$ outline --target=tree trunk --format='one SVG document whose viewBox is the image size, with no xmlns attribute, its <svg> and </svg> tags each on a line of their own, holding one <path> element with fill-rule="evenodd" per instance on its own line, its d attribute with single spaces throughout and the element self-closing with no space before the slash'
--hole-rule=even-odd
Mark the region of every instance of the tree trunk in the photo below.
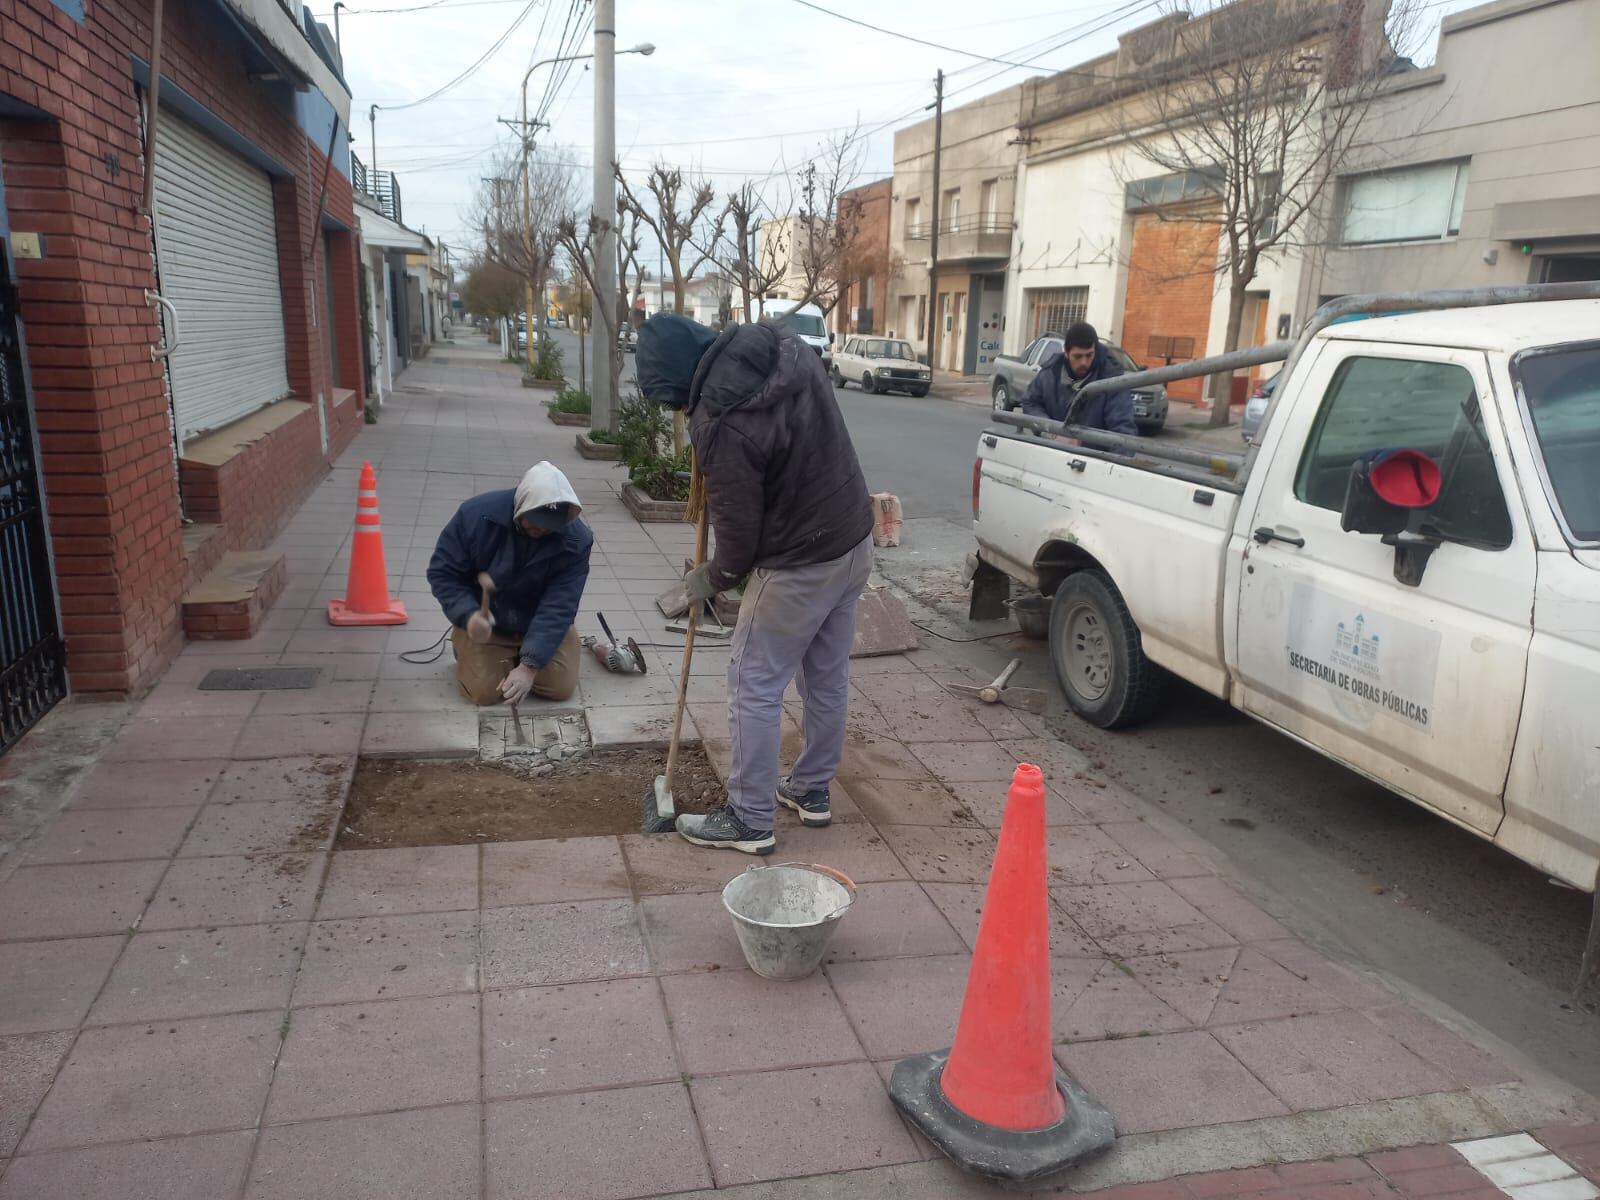
<svg viewBox="0 0 1600 1200">
<path fill-rule="evenodd" d="M 1228 353 L 1238 348 L 1242 325 L 1248 279 L 1233 278 L 1230 282 L 1228 315 L 1223 353 Z M 1219 428 L 1229 425 L 1231 404 L 1233 372 L 1212 376 L 1210 380 L 1212 407 L 1208 428 Z"/>
</svg>

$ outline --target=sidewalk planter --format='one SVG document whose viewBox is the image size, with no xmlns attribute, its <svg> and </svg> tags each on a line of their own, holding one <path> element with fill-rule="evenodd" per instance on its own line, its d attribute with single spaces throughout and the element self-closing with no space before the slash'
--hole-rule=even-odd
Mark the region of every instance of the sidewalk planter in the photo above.
<svg viewBox="0 0 1600 1200">
<path fill-rule="evenodd" d="M 553 392 L 560 391 L 566 383 L 563 379 L 540 379 L 525 372 L 522 376 L 522 387 Z"/>
<path fill-rule="evenodd" d="M 621 461 L 622 448 L 619 444 L 596 442 L 590 437 L 588 431 L 577 434 L 575 441 L 577 449 L 582 457 L 587 460 Z M 554 415 L 568 415 L 568 414 L 551 414 Z"/>
<path fill-rule="evenodd" d="M 660 501 L 652 499 L 640 488 L 630 482 L 624 486 L 621 495 L 624 504 L 637 521 L 644 523 L 658 523 L 681 522 L 686 520 L 686 501 Z"/>
<path fill-rule="evenodd" d="M 592 417 L 585 413 L 571 413 L 561 412 L 552 409 L 547 413 L 551 422 L 559 426 L 577 427 L 588 429 L 592 424 Z"/>
</svg>

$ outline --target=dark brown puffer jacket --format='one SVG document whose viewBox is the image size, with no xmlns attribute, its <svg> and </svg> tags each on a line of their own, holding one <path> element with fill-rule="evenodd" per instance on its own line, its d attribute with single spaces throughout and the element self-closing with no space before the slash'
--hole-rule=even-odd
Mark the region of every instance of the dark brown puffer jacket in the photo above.
<svg viewBox="0 0 1600 1200">
<path fill-rule="evenodd" d="M 730 587 L 754 567 L 783 568 L 829 561 L 850 552 L 873 529 L 872 501 L 832 389 L 817 353 L 787 331 L 766 323 L 735 326 L 722 334 L 700 359 L 689 394 L 690 435 L 698 463 L 707 477 L 710 518 L 717 537 L 711 575 L 715 587 Z"/>
</svg>

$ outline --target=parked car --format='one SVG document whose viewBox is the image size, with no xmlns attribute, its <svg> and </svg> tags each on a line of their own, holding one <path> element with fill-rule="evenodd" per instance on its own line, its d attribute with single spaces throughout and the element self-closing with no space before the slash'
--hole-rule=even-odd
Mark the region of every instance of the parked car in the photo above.
<svg viewBox="0 0 1600 1200">
<path fill-rule="evenodd" d="M 1028 387 L 1046 361 L 1064 349 L 1064 338 L 1062 334 L 1046 333 L 1035 339 L 1020 356 L 999 355 L 995 359 L 991 387 L 992 405 L 997 411 L 1019 407 Z M 1169 405 L 1165 386 L 1153 385 L 1134 390 L 1135 418 L 1140 434 L 1153 435 L 1163 428 L 1167 419 Z M 1112 343 L 1101 342 L 1126 373 L 1145 369 L 1120 347 Z"/>
<path fill-rule="evenodd" d="M 1107 729 L 1134 724 L 1155 711 L 1170 673 L 1500 847 L 1562 882 L 1594 892 L 1600 867 L 1600 708 L 1600 497 L 1593 480 L 1600 435 L 1600 297 L 1529 302 L 1530 288 L 1442 293 L 1439 310 L 1382 316 L 1382 298 L 1345 297 L 1317 312 L 1274 385 L 1273 413 L 1251 455 L 1229 455 L 1158 441 L 1137 459 L 1087 437 L 1072 447 L 999 419 L 980 434 L 974 478 L 976 592 L 992 607 L 1007 576 L 1048 599 L 1050 653 L 1068 705 L 1085 721 Z M 1215 359 L 1186 364 L 1196 378 L 1216 370 Z M 1332 324 L 1337 314 L 1371 311 L 1370 319 Z"/>
<path fill-rule="evenodd" d="M 622 322 L 618 332 L 618 346 L 628 353 L 636 351 L 637 334 L 629 322 Z"/>
<path fill-rule="evenodd" d="M 1248 442 L 1256 441 L 1278 381 L 1279 373 L 1275 373 L 1259 383 L 1253 390 L 1247 401 L 1241 420 L 1241 433 L 1244 440 Z"/>
<path fill-rule="evenodd" d="M 911 344 L 903 340 L 858 335 L 846 337 L 842 347 L 834 354 L 831 376 L 836 387 L 843 388 L 847 382 L 858 382 L 865 393 L 903 391 L 914 397 L 925 397 L 929 392 L 931 375 L 929 367 L 919 362 Z"/>
</svg>

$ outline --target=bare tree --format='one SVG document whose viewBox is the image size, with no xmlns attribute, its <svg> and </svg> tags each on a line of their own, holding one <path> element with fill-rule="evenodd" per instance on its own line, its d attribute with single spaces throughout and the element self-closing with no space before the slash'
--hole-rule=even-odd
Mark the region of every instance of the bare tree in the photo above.
<svg viewBox="0 0 1600 1200">
<path fill-rule="evenodd" d="M 782 222 L 766 221 L 768 209 L 762 192 L 755 182 L 747 180 L 739 189 L 727 196 L 721 223 L 722 236 L 715 246 L 715 258 L 725 277 L 739 288 L 744 322 L 760 320 L 760 301 L 785 277 L 788 257 L 787 228 Z"/>
<path fill-rule="evenodd" d="M 867 144 L 858 127 L 828 140 L 796 173 L 790 249 L 791 271 L 800 280 L 800 304 L 816 304 L 826 314 L 830 313 L 844 290 L 855 280 L 852 273 L 860 268 L 857 246 L 861 231 L 862 205 L 859 198 L 848 195 L 857 185 Z"/>
<path fill-rule="evenodd" d="M 657 161 L 650 169 L 641 191 L 636 192 L 618 165 L 615 172 L 622 189 L 619 211 L 627 211 L 651 230 L 662 248 L 675 287 L 674 312 L 683 314 L 688 281 L 712 256 L 712 250 L 720 236 L 724 213 L 713 211 L 717 194 L 705 179 L 686 178 L 680 169 Z"/>
<path fill-rule="evenodd" d="M 482 179 L 468 217 L 483 236 L 483 260 L 517 273 L 533 296 L 536 311 L 527 314 L 530 323 L 528 353 L 531 364 L 536 336 L 536 318 L 542 310 L 546 282 L 553 270 L 560 222 L 572 214 L 576 201 L 575 167 L 561 154 L 523 163 L 523 150 L 498 156 L 493 162 L 491 175 Z"/>
<path fill-rule="evenodd" d="M 594 320 L 593 335 L 606 340 L 611 352 L 604 357 L 610 372 L 611 396 L 620 396 L 621 351 L 617 344 L 618 321 L 614 303 L 607 303 L 596 287 L 596 257 L 604 230 L 603 225 L 592 212 L 582 221 L 570 214 L 562 218 L 557 227 L 557 242 L 594 300 L 591 309 Z M 620 405 L 612 405 L 607 426 L 613 433 L 617 432 Z"/>
<path fill-rule="evenodd" d="M 1215 272 L 1229 287 L 1224 352 L 1239 347 L 1248 289 L 1266 256 L 1317 240 L 1316 220 L 1350 154 L 1365 117 L 1385 78 L 1401 60 L 1397 47 L 1414 27 L 1412 0 L 1400 0 L 1388 8 L 1346 0 L 1208 0 L 1197 17 L 1168 25 L 1173 40 L 1160 63 L 1144 70 L 1150 85 L 1128 99 L 1119 121 L 1136 159 L 1166 178 L 1125 180 L 1135 203 L 1145 202 L 1162 219 L 1219 228 L 1220 251 L 1196 268 Z M 1220 375 L 1211 379 L 1212 427 L 1228 424 L 1232 376 Z"/>
<path fill-rule="evenodd" d="M 639 257 L 641 245 L 639 216 L 635 213 L 625 208 L 620 210 L 617 233 L 618 322 L 629 320 L 631 298 L 628 283 L 630 266 L 640 289 L 636 294 L 642 294 L 644 276 Z"/>
</svg>

